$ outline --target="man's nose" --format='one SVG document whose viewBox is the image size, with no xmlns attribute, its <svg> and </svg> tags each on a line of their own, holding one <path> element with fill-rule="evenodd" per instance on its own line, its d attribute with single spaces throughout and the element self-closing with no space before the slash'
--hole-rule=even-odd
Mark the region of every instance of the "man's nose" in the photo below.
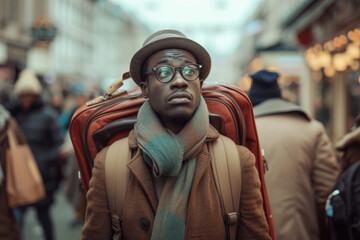
<svg viewBox="0 0 360 240">
<path fill-rule="evenodd" d="M 179 71 L 175 71 L 174 79 L 171 82 L 171 87 L 184 88 L 186 88 L 188 85 L 188 81 L 184 79 L 182 75 L 181 75 Z"/>
</svg>

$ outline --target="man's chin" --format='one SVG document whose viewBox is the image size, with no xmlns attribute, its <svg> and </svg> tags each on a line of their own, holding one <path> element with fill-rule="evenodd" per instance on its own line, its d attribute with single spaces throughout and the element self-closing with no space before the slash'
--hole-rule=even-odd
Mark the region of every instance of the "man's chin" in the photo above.
<svg viewBox="0 0 360 240">
<path fill-rule="evenodd" d="M 177 122 L 181 123 L 186 122 L 190 120 L 192 116 L 192 114 L 188 113 L 175 113 L 171 115 L 170 114 L 169 119 L 170 121 Z"/>
</svg>

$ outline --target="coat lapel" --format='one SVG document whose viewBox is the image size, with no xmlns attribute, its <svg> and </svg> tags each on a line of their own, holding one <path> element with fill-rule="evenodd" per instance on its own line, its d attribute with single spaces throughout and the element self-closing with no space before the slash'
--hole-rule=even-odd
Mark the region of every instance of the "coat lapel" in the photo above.
<svg viewBox="0 0 360 240">
<path fill-rule="evenodd" d="M 139 148 L 135 155 L 130 161 L 128 164 L 128 166 L 131 172 L 141 186 L 150 202 L 152 208 L 154 212 L 156 212 L 158 203 L 158 198 L 157 200 L 156 192 L 151 175 L 151 173 L 150 169 L 146 164 L 142 157 L 141 150 L 140 152 Z"/>
<path fill-rule="evenodd" d="M 198 156 L 196 165 L 195 174 L 192 185 L 192 187 L 190 195 L 190 202 L 192 198 L 191 198 L 197 190 L 197 188 L 201 179 L 205 172 L 210 166 L 210 162 L 211 156 L 209 152 L 207 150 L 207 146 L 208 145 L 204 144 L 203 148 L 199 155 Z"/>
</svg>

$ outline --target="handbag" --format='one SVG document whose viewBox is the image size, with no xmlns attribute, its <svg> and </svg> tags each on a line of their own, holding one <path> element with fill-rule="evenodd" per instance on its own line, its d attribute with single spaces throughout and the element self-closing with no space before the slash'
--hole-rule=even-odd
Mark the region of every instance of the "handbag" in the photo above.
<svg viewBox="0 0 360 240">
<path fill-rule="evenodd" d="M 10 207 L 14 207 L 33 203 L 45 198 L 46 194 L 43 182 L 36 162 L 32 152 L 28 144 L 27 143 L 19 144 L 15 137 L 13 131 L 9 130 L 7 132 L 9 144 L 9 148 L 6 153 L 6 186 L 8 199 L 8 203 Z"/>
</svg>

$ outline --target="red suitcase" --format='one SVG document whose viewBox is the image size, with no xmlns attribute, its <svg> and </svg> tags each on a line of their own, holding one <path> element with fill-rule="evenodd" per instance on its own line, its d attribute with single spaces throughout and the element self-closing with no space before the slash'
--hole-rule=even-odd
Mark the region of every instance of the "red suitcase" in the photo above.
<svg viewBox="0 0 360 240">
<path fill-rule="evenodd" d="M 145 100 L 141 94 L 140 88 L 137 86 L 129 90 L 121 93 L 105 101 L 98 103 L 88 105 L 84 105 L 77 109 L 72 118 L 69 129 L 71 138 L 75 151 L 81 175 L 82 183 L 86 191 L 88 190 L 93 166 L 93 161 L 97 153 L 104 147 L 121 138 L 126 137 L 135 123 L 138 110 Z M 259 143 L 253 112 L 252 105 L 246 93 L 241 89 L 233 85 L 222 83 L 203 83 L 202 93 L 208 107 L 210 114 L 210 123 L 217 128 L 219 132 L 227 136 L 239 145 L 243 145 L 252 151 L 256 158 L 256 166 L 258 170 L 262 186 L 262 193 L 264 201 L 264 208 L 270 228 L 270 233 L 274 240 L 275 236 L 269 202 L 266 190 L 264 176 L 264 162 Z"/>
</svg>

